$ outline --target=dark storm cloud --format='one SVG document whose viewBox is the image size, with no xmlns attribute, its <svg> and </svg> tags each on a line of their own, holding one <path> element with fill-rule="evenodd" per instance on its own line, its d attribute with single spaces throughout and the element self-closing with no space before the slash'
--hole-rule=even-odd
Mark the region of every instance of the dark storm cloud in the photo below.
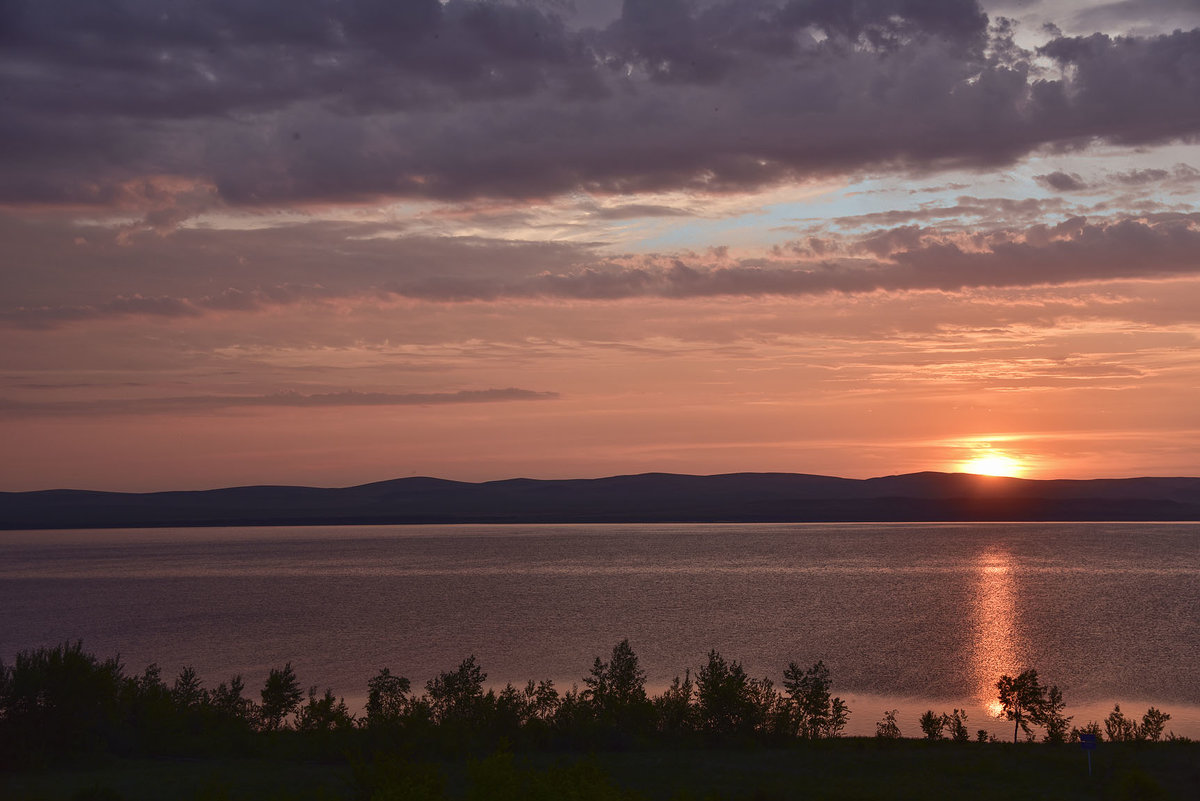
<svg viewBox="0 0 1200 801">
<path fill-rule="evenodd" d="M 1177 136 L 1195 136 L 1200 130 L 1200 29 L 1150 37 L 1110 37 L 1099 33 L 1084 37 L 1059 38 L 1038 49 L 1072 74 L 1070 81 L 1049 82 L 1035 87 L 1034 100 L 1057 112 L 1052 123 L 1065 135 L 1103 135 L 1117 142 L 1142 143 Z"/>
<path fill-rule="evenodd" d="M 241 396 L 196 396 L 70 401 L 28 402 L 0 399 L 0 416 L 52 416 L 166 413 L 203 413 L 233 408 L 274 407 L 418 406 L 558 399 L 558 393 L 511 388 L 436 393 L 391 393 L 346 391 L 318 394 L 284 392 L 267 395 Z"/>
<path fill-rule="evenodd" d="M 1046 143 L 1067 144 L 1097 138 L 1150 143 L 1200 132 L 1199 30 L 1152 37 L 1058 37 L 1041 51 L 1064 69 L 1061 77 L 1040 77 L 999 25 L 989 39 L 987 18 L 971 0 L 742 0 L 699 5 L 679 0 L 626 0 L 619 18 L 603 29 L 574 29 L 556 14 L 552 5 L 425 0 L 287 3 L 280 0 L 123 0 L 6 0 L 0 7 L 0 198 L 12 202 L 115 202 L 124 183 L 147 175 L 182 175 L 213 186 L 223 202 L 260 203 L 389 195 L 443 198 L 541 196 L 578 189 L 602 191 L 685 188 L 731 190 L 868 165 L 1004 164 Z"/>
</svg>

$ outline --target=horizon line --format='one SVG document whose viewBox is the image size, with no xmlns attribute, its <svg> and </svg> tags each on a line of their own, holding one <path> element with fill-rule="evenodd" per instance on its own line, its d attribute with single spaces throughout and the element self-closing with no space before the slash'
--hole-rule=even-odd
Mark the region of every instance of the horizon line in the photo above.
<svg viewBox="0 0 1200 801">
<path fill-rule="evenodd" d="M 426 474 L 402 476 L 334 486 L 265 483 L 220 485 L 201 488 L 142 490 L 107 490 L 65 486 L 28 490 L 0 490 L 0 494 L 12 495 L 61 492 L 75 492 L 105 494 L 146 495 L 166 493 L 209 492 L 238 489 L 286 488 L 324 490 L 340 490 L 408 480 L 430 480 L 457 484 L 482 485 L 517 481 L 550 482 L 580 482 L 655 476 L 694 478 L 716 478 L 736 476 L 788 476 L 833 479 L 843 481 L 858 482 L 925 475 L 960 476 L 986 480 L 1032 483 L 1159 480 L 1200 479 L 1200 476 L 1180 475 L 1143 475 L 1112 477 L 1070 478 L 1033 478 L 962 471 L 926 470 L 856 478 L 820 473 L 777 471 L 737 471 L 705 474 L 697 473 L 682 473 L 653 470 L 639 473 L 619 473 L 597 476 L 561 478 L 538 478 L 522 475 L 475 481 L 446 478 Z"/>
</svg>

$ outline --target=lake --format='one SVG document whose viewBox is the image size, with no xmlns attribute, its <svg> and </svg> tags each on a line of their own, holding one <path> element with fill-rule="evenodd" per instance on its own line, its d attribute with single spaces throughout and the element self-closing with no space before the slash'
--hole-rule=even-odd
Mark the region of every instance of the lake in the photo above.
<svg viewBox="0 0 1200 801">
<path fill-rule="evenodd" d="M 779 683 L 789 660 L 807 666 L 821 658 L 832 670 L 834 692 L 850 701 L 850 733 L 871 734 L 885 709 L 896 707 L 905 736 L 920 736 L 916 718 L 926 709 L 967 708 L 970 728 L 1011 734 L 1011 724 L 988 717 L 998 676 L 1034 666 L 1045 682 L 1060 685 L 1076 724 L 1102 719 L 1116 702 L 1139 718 L 1150 704 L 1173 715 L 1167 730 L 1200 738 L 1200 524 L 1089 523 L 907 524 L 714 524 L 502 525 L 224 528 L 0 532 L 0 657 L 9 663 L 17 651 L 77 639 L 100 657 L 119 653 L 129 673 L 157 660 L 167 678 L 191 664 L 209 687 L 242 673 L 255 698 L 269 669 L 291 661 L 303 685 L 330 687 L 354 706 L 365 700 L 367 680 L 385 665 L 420 685 L 474 653 L 494 685 L 549 677 L 562 689 L 581 682 L 596 655 L 606 658 L 615 642 L 629 637 L 655 692 L 687 668 L 698 668 L 712 648 Z"/>
</svg>

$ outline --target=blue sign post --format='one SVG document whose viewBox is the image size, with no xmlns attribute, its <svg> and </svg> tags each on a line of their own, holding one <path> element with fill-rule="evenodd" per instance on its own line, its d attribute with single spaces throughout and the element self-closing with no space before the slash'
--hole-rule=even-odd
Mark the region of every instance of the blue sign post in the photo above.
<svg viewBox="0 0 1200 801">
<path fill-rule="evenodd" d="M 1092 774 L 1092 766 L 1091 753 L 1096 749 L 1097 743 L 1097 735 L 1090 733 L 1082 733 L 1079 735 L 1081 747 L 1087 752 L 1088 764 L 1088 770 L 1089 778 Z"/>
</svg>

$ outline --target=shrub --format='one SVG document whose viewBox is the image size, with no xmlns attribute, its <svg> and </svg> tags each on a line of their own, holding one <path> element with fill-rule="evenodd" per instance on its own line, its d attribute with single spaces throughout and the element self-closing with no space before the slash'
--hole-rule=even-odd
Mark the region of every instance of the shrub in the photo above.
<svg viewBox="0 0 1200 801">
<path fill-rule="evenodd" d="M 927 740 L 940 740 L 945 739 L 943 733 L 946 722 L 944 716 L 929 710 L 922 714 L 919 724 Z"/>
<path fill-rule="evenodd" d="M 122 666 L 116 658 L 102 661 L 82 649 L 79 641 L 17 653 L 13 666 L 7 669 L 0 702 L 0 742 L 5 759 L 22 752 L 56 758 L 103 749 L 107 737 L 118 724 L 121 690 L 123 685 Z"/>
<path fill-rule="evenodd" d="M 948 730 L 950 739 L 956 742 L 969 742 L 970 736 L 966 726 L 967 714 L 965 710 L 960 710 L 955 708 L 950 715 L 944 715 L 943 719 Z"/>
<path fill-rule="evenodd" d="M 893 709 L 894 710 L 885 711 L 883 719 L 876 724 L 876 737 L 883 739 L 899 739 L 902 735 L 896 721 L 896 716 L 899 710 Z"/>
</svg>

